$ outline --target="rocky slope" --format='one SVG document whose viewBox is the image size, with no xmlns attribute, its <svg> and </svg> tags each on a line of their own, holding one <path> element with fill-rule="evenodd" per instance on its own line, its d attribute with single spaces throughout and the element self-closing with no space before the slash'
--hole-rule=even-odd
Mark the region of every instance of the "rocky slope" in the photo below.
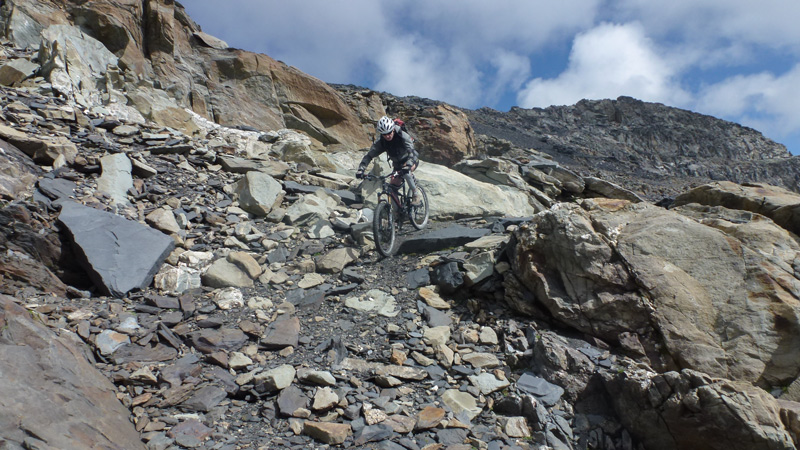
<svg viewBox="0 0 800 450">
<path fill-rule="evenodd" d="M 534 150 L 585 176 L 596 176 L 621 185 L 653 201 L 670 198 L 692 187 L 716 180 L 730 180 L 738 183 L 763 182 L 796 191 L 800 190 L 800 180 L 797 175 L 800 159 L 791 155 L 784 146 L 766 138 L 758 131 L 709 116 L 625 97 L 614 100 L 582 101 L 574 105 L 527 109 L 514 107 L 507 113 L 486 108 L 471 110 L 454 108 L 438 102 L 412 97 L 399 98 L 386 93 L 382 95 L 391 113 L 410 118 L 435 115 L 437 109 L 450 108 L 466 116 L 470 128 L 469 137 L 473 141 L 468 151 L 459 152 L 466 158 L 498 156 L 510 159 L 524 157 L 525 150 Z M 466 148 L 464 144 L 448 143 L 451 148 Z M 422 127 L 423 141 L 427 136 L 427 127 Z"/>
<path fill-rule="evenodd" d="M 635 189 L 636 177 L 585 169 L 581 164 L 602 157 L 599 144 L 587 144 L 563 160 L 563 151 L 482 134 L 473 114 L 431 101 L 400 99 L 349 86 L 333 88 L 264 56 L 233 49 L 200 31 L 173 1 L 114 2 L 6 1 L 0 10 L 6 37 L 0 69 L 0 382 L 0 448 L 235 449 L 239 448 L 522 449 L 755 449 L 796 448 L 800 434 L 800 291 L 799 194 L 766 184 L 710 183 L 679 195 L 669 210 L 642 198 L 676 192 L 686 179 L 648 191 Z M 387 113 L 408 116 L 428 159 L 416 173 L 431 198 L 431 224 L 422 232 L 403 227 L 396 257 L 382 258 L 372 249 L 370 219 L 377 186 L 351 178 L 376 116 Z M 616 134 L 636 148 L 655 142 L 697 142 L 698 165 L 714 158 L 711 146 L 730 147 L 728 158 L 760 164 L 762 159 L 793 161 L 749 131 L 686 115 L 671 122 L 675 128 L 696 127 L 691 138 L 656 129 L 651 140 L 636 140 L 647 121 L 620 122 L 597 132 L 623 165 L 631 155 L 610 144 Z M 582 140 L 573 130 L 592 126 L 566 114 L 558 121 L 524 110 L 568 146 Z M 651 169 L 675 156 L 677 145 L 656 146 L 641 166 Z M 616 106 L 633 118 L 636 102 L 623 99 Z M 257 109 L 245 116 L 236 100 L 246 97 Z M 704 134 L 713 128 L 736 137 L 731 141 Z M 665 111 L 653 106 L 653 119 Z"/>
<path fill-rule="evenodd" d="M 466 112 L 476 133 L 508 140 L 520 147 L 543 151 L 561 163 L 581 172 L 594 174 L 618 182 L 651 198 L 658 195 L 671 195 L 694 184 L 717 180 L 728 180 L 736 182 L 764 182 L 798 191 L 800 184 L 797 174 L 798 158 L 790 155 L 784 146 L 768 139 L 755 130 L 708 116 L 653 103 L 648 103 L 621 96 L 617 100 L 582 101 L 574 105 L 529 109 L 514 108 L 506 114 L 487 109 Z"/>
</svg>

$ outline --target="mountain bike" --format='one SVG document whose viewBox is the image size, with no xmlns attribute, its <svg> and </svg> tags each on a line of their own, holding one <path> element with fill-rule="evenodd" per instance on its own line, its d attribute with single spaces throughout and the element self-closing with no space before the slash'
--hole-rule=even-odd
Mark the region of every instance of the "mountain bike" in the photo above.
<svg viewBox="0 0 800 450">
<path fill-rule="evenodd" d="M 385 175 L 378 175 L 364 174 L 364 180 L 383 180 L 381 191 L 378 195 L 378 203 L 374 211 L 373 222 L 373 233 L 375 245 L 380 254 L 388 258 L 394 251 L 397 234 L 401 228 L 404 220 L 408 219 L 415 229 L 420 230 L 426 226 L 429 216 L 429 205 L 426 191 L 414 180 L 421 199 L 420 205 L 413 205 L 411 195 L 403 177 L 405 171 L 397 170 Z"/>
</svg>

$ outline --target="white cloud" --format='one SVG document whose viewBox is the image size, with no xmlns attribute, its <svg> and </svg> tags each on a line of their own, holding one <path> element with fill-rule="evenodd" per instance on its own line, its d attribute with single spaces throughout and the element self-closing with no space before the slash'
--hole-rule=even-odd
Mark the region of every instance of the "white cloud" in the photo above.
<svg viewBox="0 0 800 450">
<path fill-rule="evenodd" d="M 651 35 L 675 38 L 706 48 L 760 46 L 792 52 L 796 54 L 800 54 L 800 28 L 797 24 L 800 13 L 800 3 L 795 0 L 768 0 L 759 2 L 750 0 L 672 0 L 668 2 L 655 2 L 651 0 L 620 0 L 614 11 L 620 20 L 637 20 L 644 24 Z"/>
<path fill-rule="evenodd" d="M 796 64 L 791 70 L 780 76 L 765 72 L 751 75 L 737 75 L 703 89 L 697 102 L 697 109 L 719 117 L 734 119 L 743 124 L 750 126 L 778 139 L 800 133 L 800 71 L 800 64 Z"/>
<path fill-rule="evenodd" d="M 648 101 L 662 102 L 674 105 L 685 104 L 689 99 L 688 94 L 681 89 L 676 78 L 678 65 L 674 64 L 669 56 L 660 54 L 639 24 L 632 23 L 623 25 L 603 24 L 575 37 L 567 69 L 555 79 L 536 78 L 530 81 L 517 95 L 521 107 L 547 106 L 557 104 L 572 104 L 582 99 L 614 98 L 625 95 Z"/>
<path fill-rule="evenodd" d="M 479 73 L 462 54 L 448 53 L 440 49 L 409 39 L 404 41 L 395 41 L 386 47 L 386 52 L 378 56 L 375 61 L 378 67 L 378 79 L 376 89 L 398 95 L 413 95 L 438 99 L 455 104 L 469 104 L 475 101 L 480 92 Z"/>
<path fill-rule="evenodd" d="M 438 99 L 464 107 L 478 107 L 492 104 L 509 92 L 516 91 L 530 75 L 531 66 L 529 54 L 543 50 L 547 45 L 560 40 L 566 41 L 576 32 L 592 24 L 601 0 L 564 0 L 555 3 L 545 0 L 497 0 L 493 2 L 482 0 L 441 0 L 434 2 L 415 0 L 401 0 L 387 4 L 389 21 L 394 23 L 392 40 L 405 40 L 413 30 L 415 51 L 426 56 L 415 58 L 407 70 L 429 75 L 435 79 L 430 82 L 402 83 L 403 87 L 413 87 L 416 95 Z M 389 75 L 378 82 L 378 86 L 390 92 L 399 84 L 396 76 Z M 380 65 L 385 73 L 388 67 L 385 59 Z"/>
<path fill-rule="evenodd" d="M 489 81 L 484 98 L 492 103 L 506 91 L 511 91 L 515 92 L 530 78 L 531 68 L 530 59 L 523 55 L 501 49 L 492 57 L 490 62 L 493 68 L 495 74 L 492 80 Z"/>
<path fill-rule="evenodd" d="M 438 0 L 434 2 L 423 0 L 403 0 L 390 3 L 396 11 L 391 17 L 407 15 L 407 26 L 420 30 L 427 36 L 451 47 L 466 47 L 482 55 L 499 47 L 526 53 L 536 50 L 558 38 L 567 38 L 576 32 L 591 26 L 597 15 L 602 0 L 562 0 L 555 2 L 548 0 Z"/>
</svg>

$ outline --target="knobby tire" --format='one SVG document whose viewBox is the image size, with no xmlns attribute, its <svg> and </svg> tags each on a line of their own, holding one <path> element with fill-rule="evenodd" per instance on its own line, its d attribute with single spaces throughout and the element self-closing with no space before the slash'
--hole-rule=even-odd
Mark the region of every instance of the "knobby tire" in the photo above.
<svg viewBox="0 0 800 450">
<path fill-rule="evenodd" d="M 418 185 L 417 188 L 422 198 L 422 203 L 418 206 L 411 206 L 410 215 L 410 221 L 416 230 L 420 230 L 426 226 L 429 216 L 429 207 L 427 194 L 423 188 Z"/>
<path fill-rule="evenodd" d="M 376 207 L 373 220 L 373 235 L 376 248 L 380 254 L 386 257 L 391 256 L 393 252 L 396 236 L 394 219 L 390 204 L 386 202 L 380 202 Z"/>
</svg>

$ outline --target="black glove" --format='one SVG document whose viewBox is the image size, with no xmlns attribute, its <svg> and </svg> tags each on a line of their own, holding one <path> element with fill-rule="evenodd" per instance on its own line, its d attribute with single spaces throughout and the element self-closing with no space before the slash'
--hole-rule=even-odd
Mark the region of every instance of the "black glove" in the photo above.
<svg viewBox="0 0 800 450">
<path fill-rule="evenodd" d="M 358 170 L 355 175 L 357 179 L 363 179 L 364 177 L 364 171 L 362 170 Z"/>
</svg>

